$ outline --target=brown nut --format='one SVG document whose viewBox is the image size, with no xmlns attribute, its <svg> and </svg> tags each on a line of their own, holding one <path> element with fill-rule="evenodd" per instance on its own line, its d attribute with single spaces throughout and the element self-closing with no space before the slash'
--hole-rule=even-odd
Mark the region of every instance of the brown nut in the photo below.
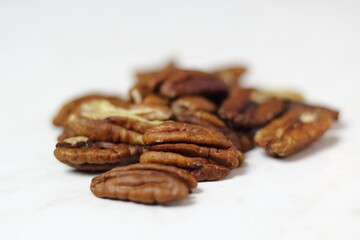
<svg viewBox="0 0 360 240">
<path fill-rule="evenodd" d="M 224 177 L 229 174 L 231 170 L 224 166 L 218 165 L 214 163 L 207 159 L 198 157 L 188 157 L 178 153 L 168 152 L 153 151 L 149 151 L 141 155 L 139 162 L 143 163 L 154 163 L 174 166 L 182 168 L 187 169 L 192 176 L 194 176 L 197 181 L 216 180 Z"/>
<path fill-rule="evenodd" d="M 207 112 L 199 111 L 185 111 L 175 117 L 177 121 L 182 122 L 194 124 L 202 126 L 215 128 L 224 134 L 226 138 L 228 138 L 238 150 L 243 151 L 247 151 L 253 148 L 254 144 L 251 137 L 248 134 L 230 129 L 226 126 L 224 122 L 215 115 Z"/>
<path fill-rule="evenodd" d="M 139 116 L 151 121 L 156 120 L 162 121 L 170 119 L 171 115 L 172 115 L 172 111 L 169 106 L 164 105 L 150 104 L 146 104 L 142 103 L 144 104 L 135 104 L 128 106 L 128 110 L 132 113 Z"/>
<path fill-rule="evenodd" d="M 238 151 L 235 147 L 231 147 L 227 149 L 218 149 L 216 148 L 199 146 L 194 144 L 178 143 L 176 144 L 162 144 L 150 146 L 149 149 L 151 151 L 168 152 L 177 153 L 187 157 L 196 158 L 204 158 L 211 162 L 224 166 L 230 169 L 233 169 L 241 165 L 244 159 L 242 153 Z"/>
<path fill-rule="evenodd" d="M 161 105 L 165 105 L 167 106 L 169 102 L 167 101 L 169 100 L 155 94 L 150 94 L 145 97 L 144 97 L 142 102 L 140 103 L 147 104 L 152 104 Z"/>
<path fill-rule="evenodd" d="M 284 101 L 278 98 L 274 97 L 261 98 L 261 101 L 257 102 L 251 99 L 252 93 L 256 90 L 252 89 L 234 88 L 231 92 L 228 98 L 224 101 L 219 109 L 219 114 L 224 120 L 229 120 L 234 127 L 244 129 L 250 129 L 265 125 L 267 123 L 282 113 L 285 109 L 285 105 Z"/>
<path fill-rule="evenodd" d="M 200 145 L 205 146 L 213 146 L 217 148 L 228 148 L 232 146 L 232 143 L 228 141 L 224 135 L 215 129 L 196 125 L 184 123 L 174 122 L 166 122 L 149 129 L 145 133 L 143 137 L 143 141 L 147 144 L 151 145 L 153 144 L 168 143 L 191 143 Z"/>
<path fill-rule="evenodd" d="M 214 74 L 211 74 L 197 71 L 181 70 L 177 70 L 171 74 L 165 82 L 161 85 L 160 90 L 161 95 L 169 98 L 173 98 L 181 96 L 190 95 L 199 95 L 203 96 L 220 98 L 225 97 L 228 91 L 228 86 L 218 77 Z"/>
<path fill-rule="evenodd" d="M 83 136 L 74 137 L 68 138 L 58 143 L 54 152 L 56 158 L 63 163 L 83 171 L 106 171 L 116 166 L 132 164 L 138 162 L 139 157 L 143 152 L 143 147 L 124 144 L 115 144 L 107 142 L 96 141 L 92 141 Z"/>
<path fill-rule="evenodd" d="M 86 95 L 70 101 L 63 106 L 57 114 L 53 120 L 53 124 L 56 126 L 65 126 L 68 118 L 69 116 L 78 106 L 84 102 L 92 100 L 107 100 L 111 103 L 116 106 L 126 107 L 129 103 L 127 101 L 117 97 L 111 96 L 107 96 L 100 94 L 89 94 L 91 95 Z"/>
<path fill-rule="evenodd" d="M 207 181 L 218 180 L 225 177 L 229 174 L 231 170 L 229 168 L 222 166 L 214 164 L 206 164 L 201 167 L 201 168 L 189 170 L 190 174 L 198 181 Z"/>
<path fill-rule="evenodd" d="M 136 85 L 130 90 L 130 95 L 132 99 L 135 103 L 142 103 L 146 97 L 155 93 L 156 93 L 158 88 L 160 84 L 166 80 L 176 69 L 176 67 L 174 63 L 169 63 L 166 67 L 159 71 L 155 71 L 142 73 L 138 73 L 136 74 L 137 80 L 138 80 Z"/>
<path fill-rule="evenodd" d="M 175 115 L 177 115 L 183 112 L 188 110 L 192 111 L 199 110 L 209 112 L 215 112 L 217 108 L 215 104 L 207 99 L 203 97 L 199 96 L 185 96 L 179 98 L 173 102 L 172 101 L 171 108 Z"/>
<path fill-rule="evenodd" d="M 156 164 L 134 164 L 129 166 L 115 168 L 94 178 L 91 183 L 91 191 L 98 197 L 124 200 L 128 200 L 136 202 L 149 204 L 170 202 L 184 199 L 188 196 L 190 188 L 195 188 L 197 184 L 196 180 L 188 173 L 184 170 L 174 167 Z"/>
<path fill-rule="evenodd" d="M 254 148 L 255 145 L 251 136 L 247 133 L 239 131 L 232 130 L 227 128 L 224 128 L 223 131 L 224 135 L 231 141 L 236 148 L 242 152 L 245 152 L 250 150 Z"/>
<path fill-rule="evenodd" d="M 210 127 L 218 129 L 226 128 L 226 126 L 224 122 L 215 115 L 211 113 L 203 111 L 197 110 L 195 111 L 185 111 L 175 116 L 176 120 L 180 122 L 188 123 L 202 126 L 206 127 Z"/>
<path fill-rule="evenodd" d="M 143 145 L 142 134 L 148 129 L 163 122 L 160 121 L 149 121 L 141 117 L 134 114 L 130 111 L 122 108 L 116 107 L 107 101 L 105 100 L 94 100 L 85 102 L 80 105 L 75 113 L 71 114 L 67 122 L 68 126 L 73 130 L 79 134 L 87 137 L 93 140 L 115 142 L 119 142 Z"/>
<path fill-rule="evenodd" d="M 251 92 L 251 100 L 255 102 L 262 102 L 269 98 L 274 97 L 279 98 L 277 99 L 285 100 L 293 102 L 304 102 L 305 98 L 299 93 L 294 91 L 288 90 L 261 90 L 257 89 Z"/>
<path fill-rule="evenodd" d="M 236 66 L 238 67 L 233 67 L 221 69 L 214 72 L 215 74 L 229 86 L 237 86 L 239 81 L 240 76 L 244 74 L 246 72 L 246 68 L 241 66 Z"/>
<path fill-rule="evenodd" d="M 338 120 L 339 116 L 339 111 L 333 110 L 326 107 L 314 105 L 311 105 L 299 102 L 293 102 L 289 101 L 288 103 L 287 101 L 287 111 L 290 111 L 298 109 L 306 109 L 310 108 L 313 109 L 319 109 L 324 111 L 330 114 L 334 120 Z"/>
<path fill-rule="evenodd" d="M 254 139 L 256 145 L 264 148 L 270 155 L 282 157 L 288 156 L 305 148 L 322 136 L 331 125 L 333 120 L 333 116 L 329 112 L 322 109 L 312 108 L 300 108 L 289 112 L 288 112 L 279 118 L 274 120 L 263 128 L 256 132 Z"/>
</svg>

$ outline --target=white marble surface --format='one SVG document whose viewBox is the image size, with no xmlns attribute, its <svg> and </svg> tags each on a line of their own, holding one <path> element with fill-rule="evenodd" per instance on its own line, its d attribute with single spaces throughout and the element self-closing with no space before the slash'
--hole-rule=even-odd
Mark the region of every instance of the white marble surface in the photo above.
<svg viewBox="0 0 360 240">
<path fill-rule="evenodd" d="M 359 1 L 178 1 L 8 1 L 0 1 L 0 103 L 1 151 L 0 164 L 0 239 L 231 239 L 360 239 L 360 187 L 359 108 L 360 26 Z M 51 126 L 51 120 L 58 107 L 68 98 L 93 90 L 125 94 L 130 85 L 132 71 L 137 67 L 158 65 L 172 57 L 178 58 L 183 65 L 207 68 L 224 63 L 240 62 L 250 66 L 244 84 L 250 86 L 288 87 L 301 90 L 310 102 L 330 105 L 342 111 L 340 121 L 318 142 L 306 150 L 285 160 L 271 159 L 259 149 L 246 153 L 246 164 L 222 181 L 201 183 L 187 201 L 165 206 L 147 206 L 126 202 L 98 199 L 91 194 L 89 187 L 92 174 L 79 173 L 56 161 L 52 154 L 59 130 Z"/>
</svg>

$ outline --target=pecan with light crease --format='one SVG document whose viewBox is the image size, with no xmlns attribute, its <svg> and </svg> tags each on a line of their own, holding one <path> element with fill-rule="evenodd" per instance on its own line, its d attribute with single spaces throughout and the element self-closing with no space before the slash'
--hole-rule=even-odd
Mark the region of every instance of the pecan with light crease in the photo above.
<svg viewBox="0 0 360 240">
<path fill-rule="evenodd" d="M 180 200 L 187 198 L 189 191 L 197 186 L 196 180 L 186 171 L 175 167 L 157 164 L 135 164 L 122 167 L 117 167 L 94 178 L 91 183 L 91 190 L 96 197 L 126 200 L 148 204 L 162 203 Z"/>
<path fill-rule="evenodd" d="M 169 64 L 159 71 L 146 72 L 142 73 L 137 73 L 136 76 L 138 81 L 134 87 L 130 89 L 130 95 L 132 99 L 135 103 L 142 103 L 146 97 L 153 94 L 157 92 L 160 84 L 166 80 L 167 80 L 170 75 L 176 70 L 176 67 L 174 63 L 169 63 Z"/>
<path fill-rule="evenodd" d="M 143 153 L 144 149 L 142 147 L 125 144 L 117 144 L 99 141 L 92 141 L 83 136 L 78 136 L 65 139 L 57 144 L 54 153 L 55 157 L 60 161 L 70 166 L 83 171 L 106 171 L 116 166 L 132 164 L 138 162 L 139 156 Z"/>
<path fill-rule="evenodd" d="M 215 74 L 229 86 L 237 86 L 239 81 L 240 76 L 244 74 L 246 72 L 246 68 L 244 67 L 238 66 L 236 67 L 231 67 L 218 70 L 214 72 Z"/>
<path fill-rule="evenodd" d="M 173 98 L 188 95 L 197 95 L 216 98 L 221 98 L 225 97 L 228 91 L 228 87 L 219 77 L 214 74 L 206 73 L 198 71 L 186 70 L 177 70 L 170 75 L 166 81 L 164 81 L 160 88 L 160 93 L 164 96 L 169 98 Z"/>
<path fill-rule="evenodd" d="M 189 110 L 192 111 L 199 110 L 209 112 L 215 112 L 217 108 L 215 104 L 209 100 L 203 97 L 199 96 L 185 96 L 179 98 L 173 102 L 172 102 L 171 106 L 172 110 L 176 115 L 181 113 L 181 112 Z"/>
<path fill-rule="evenodd" d="M 94 100 L 106 100 L 110 102 L 112 104 L 116 106 L 123 107 L 127 107 L 130 103 L 118 97 L 112 96 L 108 96 L 100 94 L 89 94 L 91 95 L 86 95 L 75 99 L 70 101 L 63 106 L 59 111 L 53 120 L 53 124 L 56 126 L 65 126 L 68 118 L 73 111 L 81 104 L 87 101 Z"/>
<path fill-rule="evenodd" d="M 318 108 L 305 107 L 289 111 L 279 118 L 274 120 L 263 128 L 256 132 L 254 139 L 256 145 L 264 148 L 269 154 L 274 156 L 285 157 L 297 152 L 308 146 L 322 136 L 330 127 L 334 119 L 332 114 L 326 110 Z"/>
<path fill-rule="evenodd" d="M 151 121 L 154 120 L 158 120 L 162 121 L 167 120 L 171 117 L 172 113 L 172 111 L 169 107 L 165 105 L 149 104 L 141 103 L 143 104 L 133 104 L 128 107 L 129 112 L 144 118 Z"/>
<path fill-rule="evenodd" d="M 250 129 L 264 125 L 282 113 L 285 109 L 285 105 L 284 101 L 280 99 L 275 97 L 271 97 L 261 98 L 261 101 L 253 101 L 257 99 L 252 99 L 252 94 L 255 89 L 234 88 L 230 93 L 228 98 L 224 100 L 222 104 L 219 109 L 219 115 L 224 119 L 230 121 L 233 126 L 237 128 L 244 129 Z"/>
<path fill-rule="evenodd" d="M 151 121 L 134 114 L 129 110 L 117 107 L 105 100 L 93 100 L 81 104 L 78 108 L 68 119 L 67 123 L 70 128 L 77 133 L 93 140 L 128 143 L 133 144 L 143 144 L 142 135 L 148 129 L 163 122 L 160 121 Z"/>
<path fill-rule="evenodd" d="M 143 101 L 140 103 L 147 104 L 151 104 L 162 105 L 166 105 L 167 107 L 168 103 L 168 99 L 166 99 L 162 97 L 155 94 L 150 94 L 143 98 Z"/>
</svg>

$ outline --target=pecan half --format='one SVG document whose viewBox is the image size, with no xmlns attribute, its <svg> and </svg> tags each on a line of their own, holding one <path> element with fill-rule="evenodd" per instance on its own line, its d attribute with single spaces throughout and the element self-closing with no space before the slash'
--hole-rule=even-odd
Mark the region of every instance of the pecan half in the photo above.
<svg viewBox="0 0 360 240">
<path fill-rule="evenodd" d="M 211 147 L 205 147 L 196 145 L 194 144 L 178 143 L 176 144 L 162 144 L 150 146 L 149 149 L 151 151 L 170 152 L 174 153 L 178 153 L 184 156 L 195 158 L 195 157 L 206 158 L 208 161 L 233 169 L 239 166 L 243 161 L 243 156 L 235 147 L 231 147 L 227 149 L 219 149 Z"/>
<path fill-rule="evenodd" d="M 228 141 L 225 136 L 215 129 L 191 124 L 175 122 L 166 122 L 149 129 L 145 133 L 143 137 L 143 141 L 147 144 L 172 143 L 192 143 L 204 146 L 214 146 L 220 148 L 228 148 L 232 146 L 231 142 Z"/>
<path fill-rule="evenodd" d="M 252 94 L 255 89 L 234 88 L 229 95 L 229 96 L 222 104 L 219 109 L 219 114 L 224 120 L 229 120 L 234 127 L 244 129 L 250 129 L 264 125 L 274 118 L 282 113 L 285 109 L 285 105 L 284 101 L 276 97 L 272 97 L 262 98 L 261 101 L 256 102 L 252 98 Z"/>
<path fill-rule="evenodd" d="M 150 151 L 141 155 L 140 160 L 141 163 L 154 163 L 174 166 L 182 168 L 187 169 L 192 176 L 198 181 L 215 180 L 220 179 L 226 176 L 230 173 L 231 169 L 227 167 L 217 164 L 207 159 L 199 157 L 188 157 L 178 153 L 157 151 Z"/>
<path fill-rule="evenodd" d="M 129 105 L 127 101 L 117 97 L 113 96 L 107 96 L 100 94 L 92 94 L 90 95 L 86 95 L 70 101 L 63 106 L 57 114 L 53 120 L 53 124 L 56 126 L 65 126 L 68 118 L 70 115 L 78 106 L 84 102 L 92 100 L 106 100 L 116 106 L 125 107 Z"/>
<path fill-rule="evenodd" d="M 339 116 L 339 111 L 334 110 L 326 107 L 314 105 L 311 105 L 299 102 L 294 102 L 291 101 L 287 102 L 287 111 L 290 111 L 300 109 L 318 109 L 326 112 L 332 116 L 334 120 L 338 120 Z"/>
<path fill-rule="evenodd" d="M 98 197 L 125 200 L 148 204 L 161 203 L 185 199 L 188 195 L 191 188 L 195 188 L 197 184 L 196 180 L 186 171 L 175 167 L 156 164 L 135 164 L 127 166 L 115 168 L 94 178 L 91 183 L 91 191 Z"/>
<path fill-rule="evenodd" d="M 166 80 L 176 69 L 176 67 L 174 63 L 170 63 L 160 71 L 155 71 L 142 73 L 138 73 L 136 74 L 137 80 L 138 80 L 136 85 L 130 90 L 130 95 L 132 99 L 135 103 L 142 103 L 144 99 L 144 98 L 157 92 L 157 88 L 158 89 L 160 84 Z"/>
<path fill-rule="evenodd" d="M 239 81 L 240 76 L 244 74 L 246 72 L 246 68 L 241 66 L 236 66 L 238 67 L 233 67 L 221 69 L 214 72 L 215 74 L 229 86 L 237 86 Z"/>
<path fill-rule="evenodd" d="M 251 137 L 246 133 L 233 130 L 228 128 L 224 122 L 215 115 L 210 113 L 197 110 L 199 111 L 185 111 L 176 116 L 176 120 L 180 122 L 190 123 L 207 127 L 211 127 L 216 129 L 223 133 L 234 145 L 238 149 L 241 151 L 247 151 L 253 148 L 254 144 Z"/>
<path fill-rule="evenodd" d="M 159 120 L 162 121 L 167 120 L 171 117 L 172 113 L 172 111 L 169 106 L 164 105 L 150 104 L 146 104 L 142 103 L 144 104 L 135 104 L 128 106 L 128 110 L 132 113 L 139 116 L 151 121 L 155 120 Z"/>
<path fill-rule="evenodd" d="M 288 112 L 279 118 L 274 120 L 263 128 L 256 132 L 254 139 L 256 145 L 264 148 L 270 155 L 282 157 L 288 156 L 299 151 L 308 146 L 324 134 L 330 127 L 334 119 L 331 113 L 323 109 L 308 107 L 310 108 L 300 108 Z"/>
<path fill-rule="evenodd" d="M 189 110 L 191 111 L 200 110 L 208 112 L 215 112 L 217 108 L 215 104 L 207 99 L 203 97 L 199 96 L 185 96 L 179 98 L 173 102 L 172 102 L 171 106 L 172 110 L 176 115 L 181 113 L 181 112 Z"/>
<path fill-rule="evenodd" d="M 58 143 L 54 152 L 55 157 L 61 162 L 83 171 L 106 171 L 116 166 L 132 164 L 138 162 L 139 157 L 143 152 L 143 148 L 139 146 L 135 146 L 126 144 L 117 144 L 106 142 L 96 141 L 92 141 L 83 136 L 74 137 L 68 138 Z"/>
<path fill-rule="evenodd" d="M 190 95 L 198 95 L 210 97 L 214 97 L 218 98 L 225 97 L 228 91 L 228 86 L 218 77 L 214 74 L 211 74 L 198 71 L 182 70 L 177 70 L 171 74 L 165 82 L 161 85 L 160 89 L 160 93 L 164 96 L 169 98 L 173 98 L 181 96 Z"/>
<path fill-rule="evenodd" d="M 162 97 L 155 94 L 150 94 L 143 98 L 143 101 L 140 103 L 147 104 L 151 104 L 162 105 L 166 105 L 167 107 L 168 103 L 168 100 Z"/>
<path fill-rule="evenodd" d="M 223 128 L 222 130 L 224 134 L 233 144 L 236 148 L 242 152 L 245 152 L 250 150 L 254 148 L 255 146 L 254 142 L 252 138 L 248 133 L 234 130 L 227 128 Z"/>
<path fill-rule="evenodd" d="M 149 121 L 139 116 L 134 114 L 129 110 L 117 107 L 105 100 L 92 100 L 81 104 L 75 113 L 71 114 L 67 122 L 68 126 L 77 133 L 93 140 L 128 143 L 133 144 L 143 144 L 142 135 L 148 129 L 163 122 L 160 121 Z"/>
<path fill-rule="evenodd" d="M 146 131 L 143 137 L 144 143 L 149 144 L 150 151 L 143 154 L 140 158 L 140 162 L 145 163 L 158 163 L 175 166 L 187 169 L 195 176 L 198 181 L 219 179 L 225 176 L 233 169 L 240 165 L 243 161 L 243 156 L 223 134 L 218 129 L 185 123 L 173 122 L 167 122 L 152 128 Z"/>
<path fill-rule="evenodd" d="M 207 127 L 212 127 L 218 129 L 226 128 L 226 126 L 224 122 L 215 115 L 211 113 L 203 111 L 198 110 L 196 111 L 185 111 L 175 116 L 176 120 L 180 122 L 188 123 Z"/>
</svg>

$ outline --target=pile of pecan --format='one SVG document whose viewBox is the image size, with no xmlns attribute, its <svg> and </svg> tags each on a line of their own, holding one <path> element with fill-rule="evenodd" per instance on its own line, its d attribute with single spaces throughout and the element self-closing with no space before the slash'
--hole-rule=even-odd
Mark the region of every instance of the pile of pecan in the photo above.
<svg viewBox="0 0 360 240">
<path fill-rule="evenodd" d="M 300 94 L 287 91 L 266 91 L 258 89 L 241 87 L 239 80 L 246 69 L 242 67 L 227 68 L 209 72 L 182 69 L 171 63 L 161 70 L 136 74 L 137 82 L 130 90 L 129 99 L 99 94 L 86 95 L 70 101 L 63 106 L 53 120 L 53 124 L 63 128 L 63 133 L 59 136 L 54 155 L 61 162 L 81 171 L 104 172 L 91 181 L 91 190 L 97 197 L 125 200 L 148 204 L 161 203 L 185 199 L 199 181 L 217 180 L 225 177 L 234 169 L 241 166 L 244 160 L 243 153 L 252 149 L 255 145 L 264 148 L 269 155 L 276 157 L 285 157 L 304 149 L 322 136 L 338 118 L 338 112 L 327 108 L 308 104 Z"/>
</svg>

